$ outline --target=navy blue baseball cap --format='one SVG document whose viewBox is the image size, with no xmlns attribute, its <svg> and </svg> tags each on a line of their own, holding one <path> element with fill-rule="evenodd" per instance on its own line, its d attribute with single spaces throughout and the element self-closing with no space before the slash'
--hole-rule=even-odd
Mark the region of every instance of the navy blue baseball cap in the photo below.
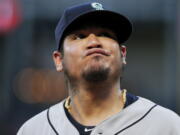
<svg viewBox="0 0 180 135">
<path fill-rule="evenodd" d="M 82 24 L 84 24 L 92 22 L 103 27 L 111 29 L 116 34 L 119 43 L 123 43 L 128 40 L 132 32 L 132 25 L 128 18 L 120 14 L 110 10 L 104 8 L 102 4 L 98 2 L 87 2 L 89 3 L 85 3 L 73 6 L 66 9 L 63 14 L 61 18 L 56 27 L 55 32 L 55 37 L 58 49 L 59 51 L 61 47 L 63 40 L 67 33 L 67 31 L 71 31 L 71 28 L 77 27 L 81 28 Z"/>
</svg>

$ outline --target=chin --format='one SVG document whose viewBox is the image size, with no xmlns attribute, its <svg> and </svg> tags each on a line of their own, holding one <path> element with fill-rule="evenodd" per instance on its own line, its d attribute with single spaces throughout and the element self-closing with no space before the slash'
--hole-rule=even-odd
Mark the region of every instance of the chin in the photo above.
<svg viewBox="0 0 180 135">
<path fill-rule="evenodd" d="M 109 68 L 103 64 L 104 65 L 100 64 L 91 64 L 93 65 L 88 65 L 87 69 L 86 67 L 85 69 L 82 73 L 82 76 L 86 81 L 91 82 L 97 82 L 95 83 L 99 82 L 102 82 L 108 79 L 109 74 L 110 72 L 110 68 Z"/>
</svg>

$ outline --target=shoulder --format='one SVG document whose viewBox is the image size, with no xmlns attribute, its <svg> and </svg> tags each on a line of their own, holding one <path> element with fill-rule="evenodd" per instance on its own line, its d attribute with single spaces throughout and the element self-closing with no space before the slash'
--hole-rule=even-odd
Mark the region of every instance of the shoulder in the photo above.
<svg viewBox="0 0 180 135">
<path fill-rule="evenodd" d="M 153 105 L 152 108 L 152 113 L 159 114 L 161 114 L 162 117 L 166 117 L 167 115 L 172 118 L 169 119 L 176 117 L 175 118 L 177 118 L 177 117 L 180 118 L 178 115 L 179 114 L 177 114 L 173 111 L 169 109 L 155 103 L 145 98 L 139 97 L 141 98 L 139 98 L 142 103 L 142 105 L 152 104 Z"/>
<path fill-rule="evenodd" d="M 166 124 L 168 123 L 171 124 L 169 123 L 174 124 L 179 123 L 180 126 L 180 118 L 178 114 L 171 110 L 160 105 L 157 105 L 156 107 L 152 112 L 153 115 L 155 115 L 157 120 L 162 120 L 162 119 L 166 120 Z"/>
<path fill-rule="evenodd" d="M 48 109 L 47 109 L 40 113 L 36 115 L 24 123 L 19 130 L 17 134 L 18 135 L 27 134 L 25 135 L 31 134 L 35 135 L 42 134 L 46 132 L 46 133 L 49 132 L 51 134 L 50 132 L 54 132 L 52 128 L 51 121 L 51 119 L 55 119 L 50 117 L 52 117 L 50 113 L 51 112 L 55 118 L 57 114 L 63 111 L 63 101 L 59 103 L 55 105 L 54 105 Z M 59 115 L 61 115 L 60 113 Z"/>
<path fill-rule="evenodd" d="M 160 105 L 158 105 L 154 103 L 154 106 L 151 107 L 147 113 L 149 113 L 146 117 L 145 119 L 151 123 L 156 127 L 160 127 L 164 130 L 169 130 L 169 132 L 174 133 L 174 132 L 178 132 L 180 135 L 180 131 L 179 127 L 180 123 L 180 118 L 178 114 L 177 114 L 173 111 Z M 149 100 L 144 98 L 140 98 L 141 102 L 143 102 L 144 105 L 153 103 L 153 102 Z"/>
<path fill-rule="evenodd" d="M 180 118 L 178 114 L 177 114 L 173 111 L 169 109 L 155 103 L 145 98 L 139 97 L 140 103 L 141 101 L 141 106 L 143 107 L 144 106 L 151 105 L 151 108 L 148 109 L 151 110 L 149 109 L 153 110 L 151 112 L 152 114 L 156 114 L 156 116 L 160 115 L 160 117 L 164 117 L 168 119 L 176 118 Z"/>
</svg>

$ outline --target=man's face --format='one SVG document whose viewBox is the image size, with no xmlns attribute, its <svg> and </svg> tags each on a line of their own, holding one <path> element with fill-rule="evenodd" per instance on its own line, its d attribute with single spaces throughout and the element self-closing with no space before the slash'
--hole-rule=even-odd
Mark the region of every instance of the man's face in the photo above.
<svg viewBox="0 0 180 135">
<path fill-rule="evenodd" d="M 121 50 L 119 45 L 117 41 L 117 38 L 114 32 L 106 28 L 102 28 L 93 26 L 94 27 L 89 27 L 71 32 L 68 36 L 65 37 L 63 49 L 64 50 L 64 54 L 63 58 L 62 63 L 63 68 L 66 74 L 69 78 L 78 79 L 82 78 L 88 81 L 94 81 L 94 82 L 106 80 L 110 77 L 115 78 L 119 77 L 122 67 L 122 63 Z"/>
</svg>

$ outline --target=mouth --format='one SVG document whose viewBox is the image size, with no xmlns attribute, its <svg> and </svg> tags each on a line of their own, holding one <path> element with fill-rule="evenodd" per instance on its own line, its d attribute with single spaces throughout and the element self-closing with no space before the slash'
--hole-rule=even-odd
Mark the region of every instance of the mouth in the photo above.
<svg viewBox="0 0 180 135">
<path fill-rule="evenodd" d="M 95 55 L 99 55 L 110 56 L 110 52 L 103 49 L 97 48 L 92 48 L 94 49 L 87 50 L 87 53 L 86 51 L 85 56 Z"/>
</svg>

